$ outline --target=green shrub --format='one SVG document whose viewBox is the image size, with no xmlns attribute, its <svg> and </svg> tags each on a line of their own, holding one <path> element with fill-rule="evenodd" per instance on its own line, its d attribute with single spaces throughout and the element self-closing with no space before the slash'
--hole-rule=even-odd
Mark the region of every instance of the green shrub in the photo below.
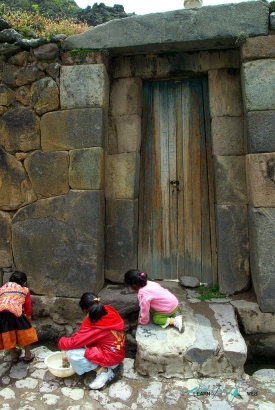
<svg viewBox="0 0 275 410">
<path fill-rule="evenodd" d="M 217 284 L 211 287 L 207 287 L 204 285 L 200 286 L 199 289 L 201 294 L 202 295 L 197 298 L 203 301 L 214 298 L 225 298 L 225 295 L 222 295 L 219 291 L 219 285 Z"/>
</svg>

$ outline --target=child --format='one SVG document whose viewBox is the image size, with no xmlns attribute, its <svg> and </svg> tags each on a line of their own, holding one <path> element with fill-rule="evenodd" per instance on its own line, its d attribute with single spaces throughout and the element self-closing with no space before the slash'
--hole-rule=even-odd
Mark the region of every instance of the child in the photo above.
<svg viewBox="0 0 275 410">
<path fill-rule="evenodd" d="M 35 330 L 30 323 L 32 310 L 31 303 L 30 292 L 27 286 L 27 277 L 25 273 L 16 270 L 11 276 L 8 282 L 0 288 L 0 350 L 8 349 L 10 352 L 12 365 L 18 363 L 19 359 L 26 363 L 31 362 L 35 356 L 33 352 L 31 352 L 31 343 L 38 341 L 37 335 Z M 25 356 L 21 359 L 21 349 L 16 349 L 16 345 L 23 346 L 25 350 Z"/>
<path fill-rule="evenodd" d="M 96 372 L 96 379 L 88 386 L 92 389 L 100 389 L 104 387 L 116 376 L 112 369 L 116 368 L 123 360 L 125 356 L 124 322 L 117 311 L 111 306 L 102 304 L 99 297 L 92 293 L 87 292 L 83 294 L 80 300 L 79 305 L 86 316 L 78 331 L 70 337 L 61 337 L 58 343 L 58 347 L 63 350 L 67 350 L 67 356 L 70 363 L 78 375 L 92 370 Z"/>
<path fill-rule="evenodd" d="M 150 311 L 152 314 L 152 319 L 154 323 L 159 325 L 164 328 L 170 325 L 175 326 L 180 332 L 184 331 L 182 316 L 171 317 L 178 311 L 178 300 L 173 294 L 166 289 L 162 287 L 156 282 L 148 281 L 146 273 L 133 269 L 127 272 L 124 277 L 124 281 L 126 285 L 132 287 L 130 288 L 138 292 L 138 296 L 140 307 L 140 311 L 139 324 L 146 325 L 150 319 Z"/>
</svg>

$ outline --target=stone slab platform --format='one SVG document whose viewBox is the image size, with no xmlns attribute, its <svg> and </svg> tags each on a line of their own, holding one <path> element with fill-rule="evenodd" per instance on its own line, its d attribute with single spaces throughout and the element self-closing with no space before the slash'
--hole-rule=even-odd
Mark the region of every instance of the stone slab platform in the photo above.
<svg viewBox="0 0 275 410">
<path fill-rule="evenodd" d="M 187 300 L 186 293 L 183 287 L 175 282 L 162 281 L 161 285 L 167 288 L 176 295 L 179 301 L 179 309 L 184 319 L 185 329 L 184 333 L 180 333 L 176 328 L 172 327 L 164 329 L 150 322 L 147 326 L 138 326 L 136 337 L 137 343 L 137 351 L 135 367 L 140 374 L 153 376 L 158 374 L 168 378 L 173 377 L 187 378 L 198 377 L 217 377 L 225 375 L 232 378 L 240 378 L 244 371 L 243 367 L 247 357 L 247 347 L 238 327 L 234 309 L 230 302 L 222 299 L 210 302 L 201 302 L 192 298 L 193 303 Z"/>
</svg>

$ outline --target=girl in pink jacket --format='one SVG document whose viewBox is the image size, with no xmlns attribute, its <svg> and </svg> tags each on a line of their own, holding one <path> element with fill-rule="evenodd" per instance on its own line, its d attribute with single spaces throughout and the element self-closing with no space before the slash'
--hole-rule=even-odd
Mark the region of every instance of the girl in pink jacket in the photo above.
<svg viewBox="0 0 275 410">
<path fill-rule="evenodd" d="M 150 312 L 152 315 L 152 319 L 154 323 L 159 325 L 164 328 L 170 325 L 175 326 L 182 333 L 184 330 L 183 320 L 181 315 L 173 317 L 178 309 L 178 300 L 172 293 L 158 284 L 158 283 L 147 280 L 147 274 L 136 269 L 132 269 L 125 274 L 124 279 L 125 284 L 134 290 L 138 292 L 138 296 L 140 308 L 139 324 L 146 325 L 150 319 Z"/>
</svg>

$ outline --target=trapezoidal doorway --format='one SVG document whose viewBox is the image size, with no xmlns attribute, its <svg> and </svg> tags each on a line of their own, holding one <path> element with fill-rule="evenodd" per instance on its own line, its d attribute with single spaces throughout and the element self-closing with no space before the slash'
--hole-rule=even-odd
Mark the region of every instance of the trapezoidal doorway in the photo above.
<svg viewBox="0 0 275 410">
<path fill-rule="evenodd" d="M 214 203 L 212 186 L 210 128 L 210 120 L 208 104 L 208 90 L 206 77 L 197 77 L 182 80 L 152 81 L 144 81 L 143 100 L 143 113 L 141 163 L 141 179 L 139 209 L 139 233 L 138 266 L 147 273 L 149 277 L 156 279 L 177 279 L 182 276 L 196 276 L 201 282 L 216 283 L 216 249 L 214 227 Z"/>
</svg>

